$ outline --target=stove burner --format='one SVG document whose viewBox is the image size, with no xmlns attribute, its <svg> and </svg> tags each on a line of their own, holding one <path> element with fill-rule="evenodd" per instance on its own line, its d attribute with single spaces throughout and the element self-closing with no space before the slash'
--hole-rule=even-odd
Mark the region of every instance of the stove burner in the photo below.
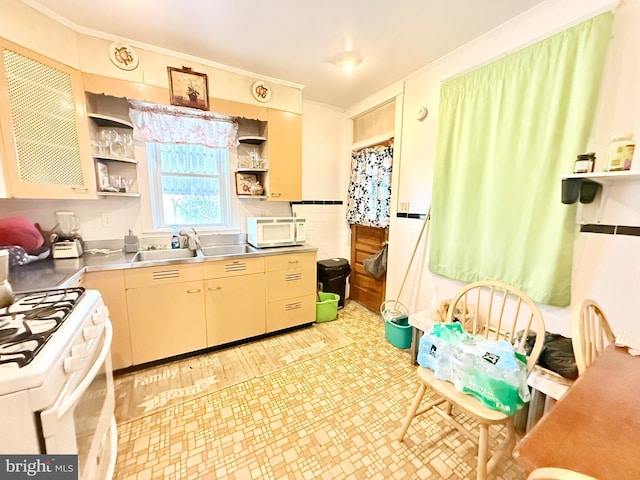
<svg viewBox="0 0 640 480">
<path fill-rule="evenodd" d="M 11 366 L 23 367 L 30 362 L 64 321 L 84 292 L 84 288 L 78 286 L 77 288 L 57 289 L 28 293 L 17 297 L 15 302 L 10 306 L 0 309 L 0 367 Z"/>
</svg>

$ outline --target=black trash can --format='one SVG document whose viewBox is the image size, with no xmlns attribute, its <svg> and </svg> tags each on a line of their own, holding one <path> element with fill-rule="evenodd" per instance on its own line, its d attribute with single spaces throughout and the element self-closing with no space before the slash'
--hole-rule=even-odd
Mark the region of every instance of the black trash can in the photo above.
<svg viewBox="0 0 640 480">
<path fill-rule="evenodd" d="M 344 303 L 346 287 L 346 281 L 351 271 L 348 260 L 341 258 L 333 258 L 331 259 L 321 260 L 317 262 L 317 278 L 321 291 L 326 292 L 334 293 L 340 296 L 338 307 L 340 309 L 344 307 Z"/>
</svg>

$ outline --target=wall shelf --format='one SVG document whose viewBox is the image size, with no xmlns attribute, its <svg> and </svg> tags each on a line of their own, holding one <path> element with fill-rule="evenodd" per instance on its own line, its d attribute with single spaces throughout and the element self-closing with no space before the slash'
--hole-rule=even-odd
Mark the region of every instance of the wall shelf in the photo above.
<svg viewBox="0 0 640 480">
<path fill-rule="evenodd" d="M 246 136 L 239 136 L 238 138 L 238 142 L 241 143 L 255 145 L 259 145 L 263 143 L 267 140 L 266 137 L 260 136 L 248 135 L 244 135 Z"/>
<path fill-rule="evenodd" d="M 100 191 L 96 193 L 98 196 L 111 197 L 115 196 L 124 197 L 140 197 L 140 193 L 114 192 L 108 192 Z"/>
<path fill-rule="evenodd" d="M 113 155 L 101 154 L 94 154 L 93 157 L 94 159 L 99 160 L 114 161 L 128 163 L 137 164 L 138 162 L 136 159 L 128 157 L 122 157 Z"/>
<path fill-rule="evenodd" d="M 584 173 L 578 174 L 563 175 L 561 179 L 590 180 L 605 185 L 611 184 L 615 182 L 634 181 L 640 180 L 640 171 L 630 171 L 599 172 Z"/>
<path fill-rule="evenodd" d="M 113 116 L 96 113 L 88 113 L 88 117 L 92 119 L 98 126 L 103 127 L 107 127 L 116 128 L 120 127 L 129 128 L 133 129 L 133 124 L 126 120 Z"/>
</svg>

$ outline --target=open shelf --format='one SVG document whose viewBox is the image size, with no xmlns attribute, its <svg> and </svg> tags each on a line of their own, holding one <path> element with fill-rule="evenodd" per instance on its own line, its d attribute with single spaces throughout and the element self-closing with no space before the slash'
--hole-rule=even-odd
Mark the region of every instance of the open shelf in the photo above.
<svg viewBox="0 0 640 480">
<path fill-rule="evenodd" d="M 106 192 L 98 191 L 97 194 L 99 196 L 111 196 L 130 197 L 140 197 L 140 193 L 128 192 Z"/>
<path fill-rule="evenodd" d="M 133 128 L 133 124 L 129 121 L 112 116 L 96 113 L 88 113 L 88 117 L 94 120 L 97 125 L 103 127 L 110 127 L 114 128 L 120 127 Z"/>
<path fill-rule="evenodd" d="M 263 143 L 267 140 L 266 137 L 260 136 L 250 135 L 247 135 L 243 136 L 239 136 L 238 138 L 238 142 L 241 143 L 255 145 L 259 145 Z"/>
<path fill-rule="evenodd" d="M 635 181 L 640 180 L 640 171 L 631 171 L 627 170 L 625 171 L 601 172 L 596 172 L 575 174 L 563 175 L 561 179 L 571 179 L 590 180 L 602 184 L 610 184 L 614 182 Z"/>
<path fill-rule="evenodd" d="M 128 157 L 122 157 L 113 155 L 101 154 L 93 154 L 93 158 L 98 160 L 115 161 L 128 163 L 137 164 L 138 162 L 136 159 Z"/>
</svg>

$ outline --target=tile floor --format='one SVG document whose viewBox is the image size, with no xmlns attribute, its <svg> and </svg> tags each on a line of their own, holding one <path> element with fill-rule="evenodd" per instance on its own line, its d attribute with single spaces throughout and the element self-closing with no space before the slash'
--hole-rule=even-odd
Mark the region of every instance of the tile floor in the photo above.
<svg viewBox="0 0 640 480">
<path fill-rule="evenodd" d="M 331 325 L 355 340 L 352 344 L 309 360 L 186 402 L 131 422 L 118 425 L 118 457 L 114 479 L 196 479 L 201 480 L 224 479 L 368 479 L 460 479 L 475 478 L 475 446 L 455 430 L 443 430 L 442 420 L 428 414 L 413 422 L 403 443 L 394 440 L 396 432 L 416 390 L 415 369 L 411 364 L 408 350 L 397 349 L 385 340 L 383 318 L 353 302 L 349 302 Z M 493 474 L 495 479 L 523 479 L 525 474 L 512 459 L 504 459 Z"/>
</svg>

